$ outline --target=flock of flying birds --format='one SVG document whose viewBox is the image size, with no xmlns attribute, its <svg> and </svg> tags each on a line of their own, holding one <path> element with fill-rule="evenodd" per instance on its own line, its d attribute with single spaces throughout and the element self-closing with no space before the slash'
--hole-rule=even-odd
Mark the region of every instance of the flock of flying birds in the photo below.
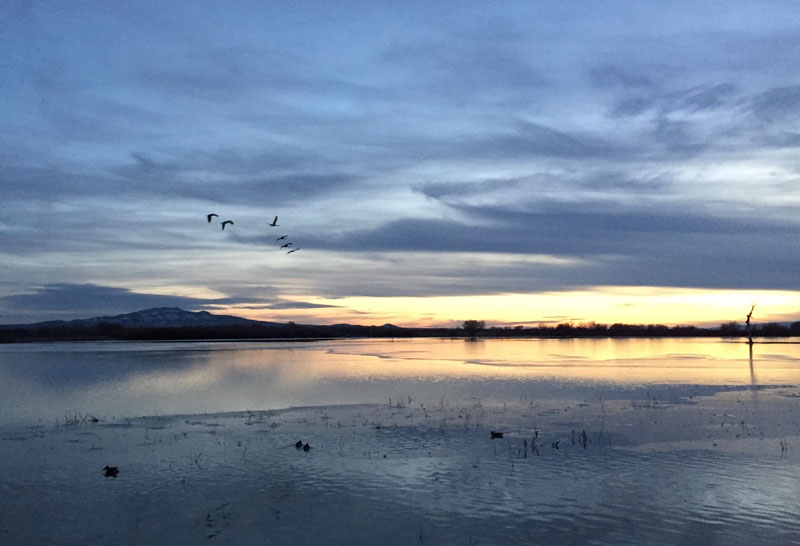
<svg viewBox="0 0 800 546">
<path fill-rule="evenodd" d="M 283 249 L 289 249 L 286 254 L 290 254 L 301 249 L 299 248 L 291 248 L 293 243 L 287 241 L 278 248 Z M 227 225 L 234 225 L 234 222 L 231 220 L 226 220 L 221 222 L 221 229 L 224 230 Z M 278 227 L 278 216 L 275 216 L 272 222 L 267 224 L 268 226 L 273 227 Z M 207 215 L 207 219 L 208 223 L 211 223 L 213 218 L 219 216 L 215 213 L 211 213 Z M 288 235 L 282 235 L 275 240 L 278 241 L 285 241 L 288 237 Z"/>
</svg>

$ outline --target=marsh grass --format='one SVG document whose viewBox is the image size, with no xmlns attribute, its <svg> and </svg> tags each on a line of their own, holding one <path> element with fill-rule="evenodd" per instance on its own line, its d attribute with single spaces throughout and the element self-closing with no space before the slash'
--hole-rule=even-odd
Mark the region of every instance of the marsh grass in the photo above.
<svg viewBox="0 0 800 546">
<path fill-rule="evenodd" d="M 72 413 L 68 412 L 62 419 L 56 419 L 56 426 L 73 427 L 82 426 L 80 425 L 98 423 L 100 420 L 96 417 L 88 413 L 84 414 L 77 412 Z"/>
</svg>

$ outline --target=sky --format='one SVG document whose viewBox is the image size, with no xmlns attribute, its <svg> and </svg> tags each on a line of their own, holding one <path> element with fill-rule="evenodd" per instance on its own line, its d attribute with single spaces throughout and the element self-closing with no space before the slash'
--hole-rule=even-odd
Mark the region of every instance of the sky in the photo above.
<svg viewBox="0 0 800 546">
<path fill-rule="evenodd" d="M 2 1 L 0 14 L 0 324 L 81 318 L 166 306 L 284 322 L 453 326 L 472 318 L 500 327 L 564 322 L 698 324 L 743 321 L 753 303 L 755 322 L 800 320 L 800 17 L 795 2 L 612 2 L 386 2 Z"/>
</svg>

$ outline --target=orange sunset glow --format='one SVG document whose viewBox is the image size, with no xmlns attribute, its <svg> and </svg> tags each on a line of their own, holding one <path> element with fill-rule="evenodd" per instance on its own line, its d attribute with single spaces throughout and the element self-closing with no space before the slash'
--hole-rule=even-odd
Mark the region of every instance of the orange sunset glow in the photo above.
<svg viewBox="0 0 800 546">
<path fill-rule="evenodd" d="M 649 287 L 599 287 L 588 290 L 534 294 L 509 294 L 422 298 L 404 297 L 353 297 L 337 299 L 307 298 L 303 300 L 326 306 L 306 311 L 220 307 L 218 311 L 258 320 L 291 321 L 302 323 L 349 323 L 371 325 L 392 324 L 411 327 L 452 327 L 469 318 L 484 320 L 490 325 L 504 326 L 595 322 L 601 324 L 615 323 L 714 326 L 731 321 L 743 322 L 752 304 L 757 304 L 756 322 L 795 321 L 800 317 L 800 291 L 714 290 Z"/>
</svg>

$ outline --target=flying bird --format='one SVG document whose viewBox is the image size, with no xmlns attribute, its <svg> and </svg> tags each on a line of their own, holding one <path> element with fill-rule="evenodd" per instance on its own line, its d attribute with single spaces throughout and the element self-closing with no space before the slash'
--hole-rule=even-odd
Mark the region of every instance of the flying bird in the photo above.
<svg viewBox="0 0 800 546">
<path fill-rule="evenodd" d="M 226 220 L 221 223 L 222 227 L 222 230 L 224 230 L 227 223 L 228 224 L 233 225 L 234 223 L 234 222 L 230 220 Z"/>
<path fill-rule="evenodd" d="M 209 224 L 211 222 L 213 217 L 218 217 L 218 215 L 214 213 L 210 213 L 212 214 L 208 214 L 207 217 L 207 218 Z"/>
<path fill-rule="evenodd" d="M 278 226 L 277 222 L 278 218 L 276 215 L 272 223 L 267 225 L 273 227 Z"/>
<path fill-rule="evenodd" d="M 287 252 L 287 254 L 290 254 L 297 251 L 298 250 L 300 250 L 300 248 L 294 248 L 296 249 L 292 249 Z"/>
<path fill-rule="evenodd" d="M 292 243 L 290 242 L 288 242 L 284 244 L 279 248 L 286 248 L 292 246 Z"/>
<path fill-rule="evenodd" d="M 289 235 L 284 235 L 282 236 L 277 238 L 276 241 L 278 241 L 286 239 L 288 236 Z"/>
</svg>

